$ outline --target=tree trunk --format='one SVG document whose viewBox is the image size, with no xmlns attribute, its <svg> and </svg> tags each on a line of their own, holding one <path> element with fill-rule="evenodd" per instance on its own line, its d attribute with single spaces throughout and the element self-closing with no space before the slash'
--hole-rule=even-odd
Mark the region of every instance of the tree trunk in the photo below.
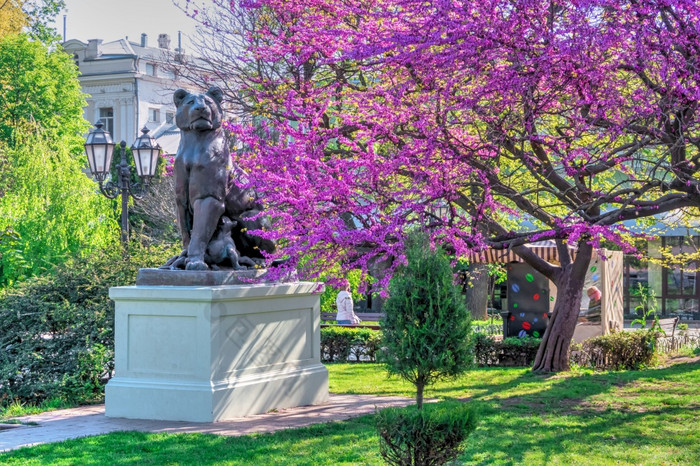
<svg viewBox="0 0 700 466">
<path fill-rule="evenodd" d="M 565 371 L 569 369 L 569 348 L 578 319 L 586 272 L 590 263 L 592 254 L 592 247 L 587 244 L 580 244 L 574 262 L 563 267 L 561 275 L 557 284 L 557 296 L 551 320 L 548 325 L 539 348 L 533 368 L 534 372 L 554 372 Z"/>
<path fill-rule="evenodd" d="M 420 379 L 416 382 L 416 405 L 418 410 L 422 409 L 423 403 L 423 395 L 425 384 L 421 377 Z"/>
<path fill-rule="evenodd" d="M 478 320 L 487 320 L 487 312 L 489 285 L 488 266 L 485 264 L 477 264 L 471 264 L 469 274 L 470 278 L 470 282 L 466 287 L 465 299 L 466 305 L 470 312 L 473 319 Z"/>
</svg>

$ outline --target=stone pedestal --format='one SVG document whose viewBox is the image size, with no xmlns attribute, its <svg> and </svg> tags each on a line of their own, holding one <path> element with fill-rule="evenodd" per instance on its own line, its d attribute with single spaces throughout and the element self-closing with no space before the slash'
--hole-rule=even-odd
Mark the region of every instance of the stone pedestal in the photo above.
<svg viewBox="0 0 700 466">
<path fill-rule="evenodd" d="M 116 303 L 115 328 L 115 377 L 106 385 L 106 413 L 107 417 L 204 422 L 210 422 L 266 412 L 273 409 L 322 403 L 328 399 L 328 374 L 320 359 L 320 297 L 317 283 L 296 282 L 294 283 L 214 286 L 141 286 L 110 288 L 110 296 Z"/>
</svg>

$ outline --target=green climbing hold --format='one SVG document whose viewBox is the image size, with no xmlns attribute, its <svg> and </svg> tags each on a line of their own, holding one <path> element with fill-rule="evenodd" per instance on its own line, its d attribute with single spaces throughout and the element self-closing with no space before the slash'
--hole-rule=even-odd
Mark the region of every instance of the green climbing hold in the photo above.
<svg viewBox="0 0 700 466">
<path fill-rule="evenodd" d="M 592 266 L 590 269 L 590 272 L 594 272 L 598 269 L 597 268 L 596 266 Z"/>
<path fill-rule="evenodd" d="M 533 275 L 528 273 L 525 277 L 528 282 L 532 282 L 534 281 L 534 277 Z"/>
</svg>

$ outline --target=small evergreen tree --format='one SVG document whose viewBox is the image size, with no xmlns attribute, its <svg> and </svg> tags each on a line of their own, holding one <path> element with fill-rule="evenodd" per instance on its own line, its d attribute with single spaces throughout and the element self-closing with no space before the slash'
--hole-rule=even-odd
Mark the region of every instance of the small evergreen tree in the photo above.
<svg viewBox="0 0 700 466">
<path fill-rule="evenodd" d="M 384 361 L 390 374 L 396 374 L 416 385 L 417 408 L 422 409 L 424 388 L 438 380 L 456 376 L 463 372 L 472 364 L 474 359 L 470 336 L 470 315 L 458 288 L 454 284 L 454 275 L 448 258 L 442 249 L 430 250 L 428 238 L 423 234 L 414 234 L 409 240 L 406 256 L 407 264 L 399 268 L 390 282 L 389 297 L 384 306 L 385 318 L 382 323 L 384 355 Z"/>
</svg>

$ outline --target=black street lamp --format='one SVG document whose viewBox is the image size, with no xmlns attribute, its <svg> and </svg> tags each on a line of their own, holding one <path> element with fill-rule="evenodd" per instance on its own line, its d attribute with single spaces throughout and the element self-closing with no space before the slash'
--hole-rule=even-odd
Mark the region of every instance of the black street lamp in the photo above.
<svg viewBox="0 0 700 466">
<path fill-rule="evenodd" d="M 128 196 L 130 195 L 136 199 L 140 199 L 144 197 L 151 179 L 155 174 L 158 156 L 160 155 L 161 148 L 152 137 L 148 135 L 149 130 L 145 127 L 141 130 L 143 134 L 137 138 L 131 148 L 135 163 L 137 174 L 143 183 L 131 183 L 131 169 L 126 158 L 126 142 L 122 140 L 119 145 L 121 150 L 121 159 L 118 169 L 118 174 L 116 182 L 112 180 L 105 182 L 110 171 L 115 144 L 109 132 L 103 129 L 103 123 L 99 120 L 95 125 L 95 129 L 88 134 L 85 144 L 85 149 L 91 173 L 98 182 L 101 193 L 112 200 L 121 194 L 122 207 L 121 224 L 121 240 L 125 246 L 128 241 Z"/>
</svg>

